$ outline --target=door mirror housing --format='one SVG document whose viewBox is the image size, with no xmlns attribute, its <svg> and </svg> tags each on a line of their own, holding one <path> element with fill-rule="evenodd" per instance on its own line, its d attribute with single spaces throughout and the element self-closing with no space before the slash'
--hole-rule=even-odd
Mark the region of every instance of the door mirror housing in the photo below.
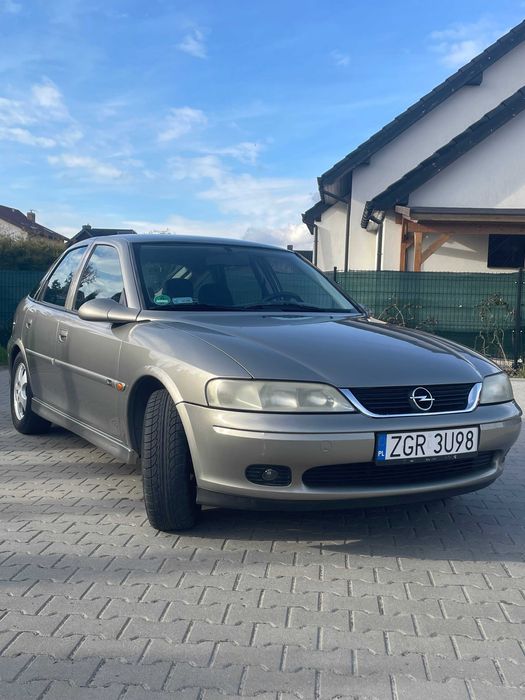
<svg viewBox="0 0 525 700">
<path fill-rule="evenodd" d="M 94 299 L 83 303 L 78 312 L 80 317 L 84 320 L 95 322 L 108 322 L 114 324 L 123 324 L 136 322 L 139 314 L 141 310 L 124 306 L 111 299 Z"/>
</svg>

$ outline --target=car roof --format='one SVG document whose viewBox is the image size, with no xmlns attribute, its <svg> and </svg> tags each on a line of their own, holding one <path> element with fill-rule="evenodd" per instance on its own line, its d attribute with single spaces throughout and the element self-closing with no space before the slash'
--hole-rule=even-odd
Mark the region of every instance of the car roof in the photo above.
<svg viewBox="0 0 525 700">
<path fill-rule="evenodd" d="M 254 248 L 265 248 L 275 250 L 287 250 L 279 246 L 263 243 L 249 241 L 241 239 L 193 235 L 164 234 L 119 234 L 107 236 L 92 237 L 86 240 L 74 244 L 71 248 L 88 244 L 90 245 L 98 243 L 114 243 L 118 244 L 139 243 L 157 244 L 166 243 L 196 243 L 212 245 L 232 245 L 249 247 Z"/>
</svg>

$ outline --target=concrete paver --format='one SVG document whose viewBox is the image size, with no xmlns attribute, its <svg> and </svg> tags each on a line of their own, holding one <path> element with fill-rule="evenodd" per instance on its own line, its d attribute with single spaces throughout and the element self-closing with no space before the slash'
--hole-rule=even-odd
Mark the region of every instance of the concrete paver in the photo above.
<svg viewBox="0 0 525 700">
<path fill-rule="evenodd" d="M 46 436 L 21 436 L 12 428 L 8 410 L 8 375 L 0 372 L 0 698 L 150 700 L 254 697 L 264 700 L 351 698 L 380 698 L 385 700 L 520 698 L 525 694 L 525 482 L 524 435 L 508 457 L 505 474 L 486 490 L 442 501 L 395 507 L 293 514 L 261 513 L 205 509 L 197 529 L 181 535 L 156 532 L 146 523 L 139 469 L 122 464 L 69 432 L 55 428 Z M 525 381 L 513 384 L 518 401 L 525 406 Z"/>
</svg>

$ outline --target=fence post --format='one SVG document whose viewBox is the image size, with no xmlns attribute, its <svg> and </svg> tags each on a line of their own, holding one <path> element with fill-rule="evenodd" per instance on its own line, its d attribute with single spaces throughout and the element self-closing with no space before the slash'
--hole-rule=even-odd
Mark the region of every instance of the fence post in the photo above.
<svg viewBox="0 0 525 700">
<path fill-rule="evenodd" d="M 337 268 L 338 267 L 334 266 L 333 271 L 333 280 L 336 284 L 337 282 Z"/>
<path fill-rule="evenodd" d="M 518 271 L 517 286 L 515 309 L 514 346 L 513 368 L 516 370 L 520 368 L 522 364 L 521 352 L 522 348 L 521 338 L 522 330 L 522 302 L 523 290 L 524 268 L 520 267 Z"/>
</svg>

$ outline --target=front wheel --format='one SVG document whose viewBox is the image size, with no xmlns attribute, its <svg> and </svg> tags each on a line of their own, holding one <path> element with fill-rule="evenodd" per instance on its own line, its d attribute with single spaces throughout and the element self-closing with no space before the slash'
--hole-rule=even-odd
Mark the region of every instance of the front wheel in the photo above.
<svg viewBox="0 0 525 700">
<path fill-rule="evenodd" d="M 198 511 L 196 500 L 196 483 L 189 449 L 183 426 L 176 407 L 167 391 L 162 389 L 153 392 L 148 401 L 145 412 L 142 440 L 142 467 L 144 498 L 147 515 L 151 526 L 159 530 L 168 531 L 189 529 L 195 524 Z"/>
<path fill-rule="evenodd" d="M 23 434 L 41 434 L 47 432 L 51 426 L 50 422 L 42 418 L 33 412 L 32 407 L 32 393 L 27 368 L 24 359 L 22 355 L 18 355 L 14 361 L 11 373 L 11 383 L 10 400 L 12 421 L 14 426 L 17 431 Z"/>
</svg>

